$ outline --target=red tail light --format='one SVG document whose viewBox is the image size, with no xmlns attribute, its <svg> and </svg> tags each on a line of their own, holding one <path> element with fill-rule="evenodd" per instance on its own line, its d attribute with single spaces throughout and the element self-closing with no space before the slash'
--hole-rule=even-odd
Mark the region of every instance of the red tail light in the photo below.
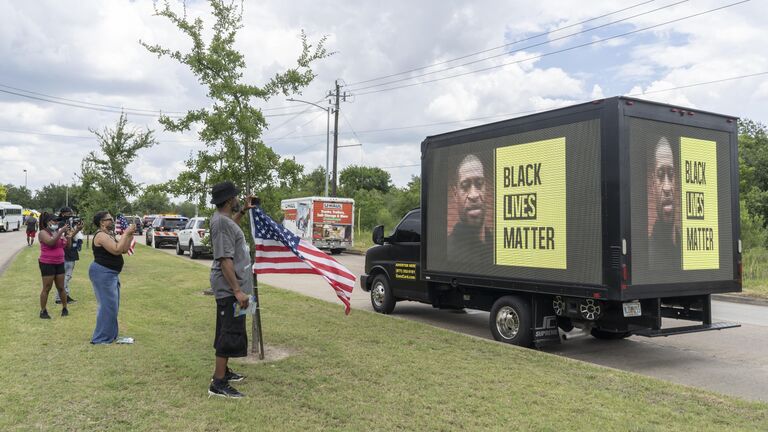
<svg viewBox="0 0 768 432">
<path fill-rule="evenodd" d="M 626 264 L 622 264 L 621 269 L 621 289 L 623 290 L 628 288 L 629 272 L 629 270 Z"/>
<path fill-rule="evenodd" d="M 197 231 L 200 238 L 203 238 L 205 235 L 205 230 L 199 230 Z"/>
</svg>

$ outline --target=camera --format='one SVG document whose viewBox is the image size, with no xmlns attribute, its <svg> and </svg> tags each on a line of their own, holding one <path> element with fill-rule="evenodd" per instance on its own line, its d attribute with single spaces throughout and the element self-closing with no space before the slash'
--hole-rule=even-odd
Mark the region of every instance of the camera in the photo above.
<svg viewBox="0 0 768 432">
<path fill-rule="evenodd" d="M 81 224 L 82 224 L 82 218 L 78 216 L 61 217 L 61 216 L 56 219 L 59 224 L 59 229 L 65 226 L 75 227 L 76 225 Z"/>
</svg>

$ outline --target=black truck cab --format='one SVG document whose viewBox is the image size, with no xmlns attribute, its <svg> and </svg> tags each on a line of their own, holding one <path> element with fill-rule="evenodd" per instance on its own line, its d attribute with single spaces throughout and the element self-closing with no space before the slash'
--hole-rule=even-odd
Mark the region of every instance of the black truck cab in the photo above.
<svg viewBox="0 0 768 432">
<path fill-rule="evenodd" d="M 377 312 L 386 313 L 391 313 L 397 300 L 411 300 L 425 302 L 429 302 L 428 287 L 421 277 L 420 249 L 421 241 L 421 212 L 419 208 L 409 211 L 388 237 L 383 236 L 384 226 L 378 226 L 374 229 L 373 236 L 374 241 L 377 245 L 367 251 L 365 265 L 365 274 L 361 276 L 361 285 L 364 290 L 371 292 L 372 306 Z"/>
</svg>

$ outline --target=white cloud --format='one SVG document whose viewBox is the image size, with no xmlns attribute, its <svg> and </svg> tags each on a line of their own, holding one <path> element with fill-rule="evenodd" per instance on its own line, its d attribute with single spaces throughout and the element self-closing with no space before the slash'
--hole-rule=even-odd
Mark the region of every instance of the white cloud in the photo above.
<svg viewBox="0 0 768 432">
<path fill-rule="evenodd" d="M 477 121 L 406 127 L 558 107 L 612 94 L 649 92 L 768 70 L 768 52 L 764 51 L 766 8 L 757 1 L 650 31 L 566 53 L 509 65 L 500 65 L 603 37 L 590 33 L 532 49 L 525 47 L 659 6 L 648 5 L 505 48 L 519 52 L 421 78 L 431 79 L 498 65 L 487 71 L 391 91 L 356 96 L 341 104 L 340 141 L 346 145 L 361 140 L 364 146 L 339 149 L 339 166 L 364 163 L 384 167 L 419 163 L 420 142 L 428 135 L 475 125 Z M 386 3 L 271 1 L 245 4 L 244 27 L 238 35 L 237 46 L 246 57 L 245 79 L 258 84 L 295 63 L 300 47 L 299 33 L 304 28 L 312 41 L 328 34 L 327 47 L 338 53 L 313 65 L 318 77 L 301 98 L 315 102 L 324 97 L 336 78 L 351 83 L 435 64 L 558 29 L 629 6 L 632 2 L 551 0 L 544 2 L 480 4 L 453 0 L 425 0 L 416 7 L 402 0 Z M 109 105 L 179 111 L 208 105 L 204 89 L 186 68 L 167 58 L 157 59 L 138 44 L 138 39 L 185 51 L 190 42 L 164 18 L 153 16 L 152 1 L 15 2 L 0 0 L 0 83 L 67 98 Z M 85 154 L 97 146 L 88 129 L 115 125 L 117 114 L 77 109 L 0 93 L 0 183 L 19 183 L 24 167 L 30 170 L 30 186 L 37 188 L 49 182 L 67 182 Z M 647 98 L 763 120 L 767 119 L 768 80 L 760 77 L 651 94 Z M 325 114 L 313 108 L 281 126 L 289 117 L 271 117 L 264 141 L 283 155 L 293 155 L 310 169 L 325 164 Z M 169 134 L 153 118 L 130 116 L 131 124 L 156 129 L 161 145 L 142 153 L 132 169 L 138 181 L 153 184 L 174 177 L 191 150 L 201 148 L 194 134 Z M 647 26 L 722 5 L 717 0 L 702 0 L 633 19 L 616 29 L 605 29 L 605 35 Z M 188 14 L 210 22 L 205 1 L 189 3 Z M 391 169 L 396 184 L 405 184 L 419 167 Z M 72 138 L 7 133 L 1 129 L 84 136 Z M 258 106 L 265 107 L 296 105 L 279 96 Z M 409 75 L 476 60 L 484 56 L 470 57 Z M 40 160 L 56 153 L 54 165 Z M 498 48 L 483 55 L 488 56 L 504 52 Z"/>
</svg>

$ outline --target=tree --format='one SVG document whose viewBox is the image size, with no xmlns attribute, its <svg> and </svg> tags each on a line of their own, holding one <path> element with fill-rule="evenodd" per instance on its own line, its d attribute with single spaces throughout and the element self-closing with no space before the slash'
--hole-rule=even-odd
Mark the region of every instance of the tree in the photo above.
<svg viewBox="0 0 768 432">
<path fill-rule="evenodd" d="M 0 201 L 6 201 L 7 190 L 5 186 L 1 184 L 0 185 Z"/>
<path fill-rule="evenodd" d="M 55 212 L 66 205 L 76 208 L 78 207 L 78 198 L 75 192 L 76 185 L 59 185 L 51 183 L 42 187 L 35 195 L 34 203 L 37 209 L 41 211 Z"/>
<path fill-rule="evenodd" d="M 188 201 L 183 202 L 174 205 L 174 212 L 183 216 L 190 218 L 195 216 L 197 208 L 197 205 Z"/>
<path fill-rule="evenodd" d="M 248 84 L 243 80 L 244 56 L 234 48 L 238 30 L 242 28 L 242 4 L 226 3 L 222 0 L 209 0 L 215 21 L 210 31 L 210 40 L 205 40 L 206 31 L 202 19 L 188 20 L 186 13 L 178 14 L 166 2 L 162 8 L 155 8 L 155 15 L 165 17 L 189 37 L 193 47 L 186 53 L 139 41 L 147 50 L 159 57 L 168 57 L 187 66 L 207 90 L 213 106 L 189 111 L 184 117 L 176 120 L 162 115 L 159 122 L 169 131 L 178 132 L 188 131 L 194 123 L 201 125 L 198 138 L 206 144 L 205 149 L 190 157 L 185 163 L 186 169 L 173 181 L 167 185 L 170 192 L 197 200 L 200 205 L 206 204 L 206 193 L 211 184 L 226 180 L 232 181 L 248 192 L 254 187 L 263 196 L 267 190 L 281 187 L 281 182 L 291 181 L 290 177 L 298 164 L 291 160 L 283 159 L 261 141 L 261 134 L 267 123 L 260 109 L 252 105 L 254 99 L 269 100 L 272 96 L 297 94 L 316 77 L 309 64 L 329 55 L 324 47 L 325 37 L 313 48 L 303 31 L 301 35 L 302 51 L 297 60 L 297 66 L 277 74 L 263 86 Z"/>
<path fill-rule="evenodd" d="M 99 152 L 91 151 L 83 161 L 81 176 L 88 175 L 88 187 L 97 189 L 102 195 L 100 205 L 108 204 L 112 212 L 119 213 L 124 211 L 128 204 L 127 197 L 137 194 L 139 186 L 130 176 L 128 167 L 136 158 L 140 150 L 151 147 L 157 143 L 153 136 L 153 130 L 142 131 L 136 128 L 127 128 L 127 115 L 121 114 L 113 130 L 106 127 L 100 132 L 92 129 L 90 130 L 97 138 L 100 148 Z"/>
<path fill-rule="evenodd" d="M 145 189 L 132 205 L 134 212 L 141 214 L 155 214 L 166 213 L 172 210 L 172 204 L 167 194 L 162 190 L 162 186 L 158 185 L 151 185 Z"/>
<path fill-rule="evenodd" d="M 22 206 L 26 208 L 34 208 L 34 200 L 32 194 L 30 190 L 23 186 L 15 186 L 11 184 L 7 184 L 4 186 L 6 194 L 5 200 Z"/>
<path fill-rule="evenodd" d="M 351 165 L 342 170 L 339 178 L 341 189 L 346 196 L 353 196 L 357 191 L 364 190 L 377 190 L 386 193 L 392 188 L 392 183 L 390 174 L 382 168 Z"/>
<path fill-rule="evenodd" d="M 765 222 L 768 222 L 768 128 L 763 124 L 749 120 L 740 120 L 739 125 L 739 144 L 740 150 L 739 154 L 740 164 L 740 193 L 746 204 L 746 208 L 751 215 L 758 217 Z"/>
<path fill-rule="evenodd" d="M 301 195 L 316 196 L 322 196 L 325 190 L 326 172 L 324 167 L 319 166 L 308 174 L 302 177 L 300 188 Z"/>
</svg>

